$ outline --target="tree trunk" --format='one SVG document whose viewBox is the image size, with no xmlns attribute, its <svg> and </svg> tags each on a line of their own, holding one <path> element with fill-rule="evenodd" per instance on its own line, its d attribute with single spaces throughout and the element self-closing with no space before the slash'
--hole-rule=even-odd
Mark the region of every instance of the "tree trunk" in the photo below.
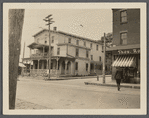
<svg viewBox="0 0 149 118">
<path fill-rule="evenodd" d="M 15 109 L 16 90 L 17 83 L 18 71 L 19 58 L 20 52 L 21 42 L 22 30 L 24 19 L 24 11 L 26 10 L 22 9 L 9 9 L 9 109 Z"/>
</svg>

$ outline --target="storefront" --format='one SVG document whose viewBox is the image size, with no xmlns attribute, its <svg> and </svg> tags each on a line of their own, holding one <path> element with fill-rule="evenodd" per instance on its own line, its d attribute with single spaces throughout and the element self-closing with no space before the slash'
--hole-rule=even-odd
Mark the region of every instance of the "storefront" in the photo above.
<svg viewBox="0 0 149 118">
<path fill-rule="evenodd" d="M 123 72 L 123 78 L 122 82 L 127 83 L 140 83 L 140 48 L 135 48 L 131 49 L 122 49 L 112 50 L 112 79 L 115 79 L 114 76 L 116 72 L 116 71 L 118 68 L 122 68 Z"/>
</svg>

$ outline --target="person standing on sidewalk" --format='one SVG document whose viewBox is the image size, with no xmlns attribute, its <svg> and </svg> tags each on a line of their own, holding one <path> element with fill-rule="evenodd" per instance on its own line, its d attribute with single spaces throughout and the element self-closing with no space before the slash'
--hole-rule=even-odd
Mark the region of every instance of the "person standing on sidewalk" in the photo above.
<svg viewBox="0 0 149 118">
<path fill-rule="evenodd" d="M 121 68 L 117 68 L 117 70 L 114 77 L 115 77 L 118 89 L 118 91 L 120 91 L 120 87 L 121 79 L 123 79 L 123 70 Z"/>
</svg>

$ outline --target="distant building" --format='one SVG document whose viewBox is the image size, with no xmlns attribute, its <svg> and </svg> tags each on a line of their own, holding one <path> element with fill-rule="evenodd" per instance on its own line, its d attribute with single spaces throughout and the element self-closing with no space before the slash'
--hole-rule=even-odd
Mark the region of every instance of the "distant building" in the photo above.
<svg viewBox="0 0 149 118">
<path fill-rule="evenodd" d="M 51 56 L 52 54 L 51 63 L 51 70 L 50 72 L 51 76 L 60 75 L 58 76 L 65 75 L 86 75 L 93 74 L 91 75 L 97 74 L 101 74 L 102 72 L 102 67 L 101 69 L 103 53 L 102 52 L 102 45 L 96 41 L 94 40 L 82 37 L 56 30 L 55 26 L 54 29 L 50 31 L 51 43 Z M 34 35 L 34 43 L 33 43 L 28 46 L 30 49 L 30 58 L 24 58 L 23 61 L 28 60 L 33 63 L 33 68 L 30 69 L 30 75 L 33 76 L 41 76 L 45 74 L 46 74 L 49 69 L 49 30 L 45 29 L 44 29 L 43 30 Z"/>
<path fill-rule="evenodd" d="M 106 51 L 112 53 L 112 79 L 114 79 L 115 71 L 116 71 L 116 67 L 120 67 L 123 68 L 124 80 L 122 81 L 133 83 L 137 77 L 137 79 L 139 78 L 140 70 L 140 9 L 112 9 L 113 13 L 113 47 L 110 48 Z"/>
</svg>

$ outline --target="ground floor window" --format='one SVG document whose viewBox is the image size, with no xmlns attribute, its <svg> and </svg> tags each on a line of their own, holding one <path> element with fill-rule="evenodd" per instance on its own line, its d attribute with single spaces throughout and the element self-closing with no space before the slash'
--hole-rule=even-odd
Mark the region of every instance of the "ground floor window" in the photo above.
<svg viewBox="0 0 149 118">
<path fill-rule="evenodd" d="M 78 70 L 78 62 L 76 62 L 75 66 L 76 68 L 74 69 Z"/>
<path fill-rule="evenodd" d="M 86 63 L 86 71 L 88 71 L 88 63 Z"/>
</svg>

